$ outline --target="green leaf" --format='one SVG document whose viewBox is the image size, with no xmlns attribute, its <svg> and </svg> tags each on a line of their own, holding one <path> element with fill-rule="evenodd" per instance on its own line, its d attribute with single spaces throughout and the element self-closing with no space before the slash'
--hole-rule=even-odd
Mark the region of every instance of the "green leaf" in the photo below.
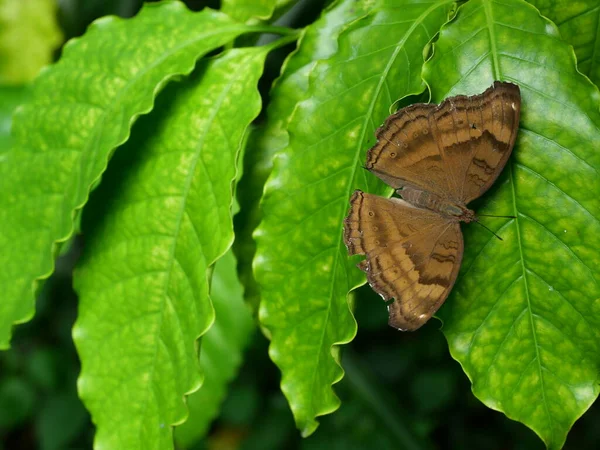
<svg viewBox="0 0 600 450">
<path fill-rule="evenodd" d="M 278 0 L 222 0 L 221 10 L 233 18 L 241 22 L 245 22 L 251 19 L 267 20 L 272 16 L 275 9 L 278 5 Z"/>
<path fill-rule="evenodd" d="M 0 291 L 4 294 L 0 306 L 0 348 L 8 348 L 12 323 L 28 321 L 33 315 L 33 300 L 36 280 L 47 278 L 52 272 L 57 243 L 67 240 L 73 232 L 73 218 L 86 202 L 91 186 L 98 181 L 114 148 L 126 141 L 131 124 L 138 115 L 151 111 L 156 93 L 175 75 L 189 73 L 200 56 L 222 45 L 249 28 L 231 21 L 225 15 L 206 9 L 200 13 L 192 13 L 179 2 L 170 1 L 146 6 L 136 18 L 128 20 L 106 17 L 94 23 L 83 38 L 74 40 L 65 46 L 61 61 L 44 72 L 34 84 L 31 101 L 15 114 L 13 127 L 14 143 L 12 150 L 2 155 L 0 162 L 0 246 L 0 264 L 4 269 L 0 274 Z"/>
<path fill-rule="evenodd" d="M 100 448 L 142 450 L 172 448 L 172 425 L 183 422 L 187 414 L 183 396 L 196 390 L 201 385 L 196 339 L 208 329 L 214 320 L 214 311 L 209 298 L 208 267 L 229 248 L 233 240 L 233 228 L 231 215 L 232 183 L 236 175 L 236 162 L 245 129 L 260 111 L 261 102 L 257 87 L 268 47 L 231 50 L 223 57 L 199 64 L 200 80 L 197 75 L 182 85 L 175 85 L 158 98 L 157 113 L 146 117 L 125 147 L 120 149 L 113 161 L 125 174 L 125 179 L 103 181 L 113 189 L 113 197 L 104 218 L 87 238 L 85 252 L 75 277 L 75 286 L 80 298 L 79 315 L 73 334 L 82 363 L 79 392 L 97 427 L 96 446 Z"/>
<path fill-rule="evenodd" d="M 183 424 L 175 429 L 176 442 L 186 449 L 205 435 L 212 421 L 217 415 L 226 393 L 227 386 L 236 374 L 242 361 L 242 354 L 254 329 L 254 325 L 250 311 L 244 301 L 242 286 L 236 275 L 236 260 L 231 250 L 215 263 L 211 285 L 211 299 L 213 303 L 216 317 L 215 322 L 208 332 L 203 336 L 200 363 L 205 373 L 205 378 L 201 389 L 188 397 L 189 419 Z"/>
<path fill-rule="evenodd" d="M 0 84 L 23 84 L 32 81 L 42 67 L 52 62 L 54 52 L 63 41 L 62 33 L 57 22 L 57 5 L 55 0 L 30 0 L 26 1 L 0 0 Z"/>
<path fill-rule="evenodd" d="M 366 14 L 365 10 L 353 0 L 343 0 L 334 7 L 324 13 L 317 21 L 305 28 L 295 51 L 291 53 L 284 63 L 280 77 L 275 82 L 270 94 L 271 101 L 267 109 L 267 122 L 253 131 L 249 138 L 244 160 L 245 172 L 239 185 L 237 195 L 243 210 L 235 217 L 236 231 L 236 240 L 234 247 L 240 263 L 240 276 L 245 287 L 245 299 L 257 310 L 260 295 L 258 285 L 255 281 L 251 266 L 256 250 L 256 244 L 251 235 L 262 218 L 259 204 L 265 183 L 272 169 L 272 164 L 275 153 L 284 149 L 288 144 L 288 126 L 296 104 L 310 96 L 308 92 L 308 77 L 317 60 L 329 57 L 337 51 L 337 40 L 339 33 L 353 21 Z"/>
<path fill-rule="evenodd" d="M 347 212 L 350 195 L 356 187 L 382 194 L 389 189 L 362 170 L 366 150 L 374 140 L 374 130 L 389 114 L 389 108 L 396 99 L 423 90 L 420 70 L 423 60 L 423 48 L 446 20 L 453 4 L 442 1 L 404 1 L 374 6 L 372 15 L 355 22 L 340 35 L 338 51 L 327 60 L 319 61 L 310 75 L 307 99 L 297 105 L 288 128 L 290 133 L 289 146 L 276 156 L 272 174 L 266 186 L 263 205 L 264 219 L 256 233 L 258 249 L 255 261 L 255 272 L 262 292 L 261 323 L 272 333 L 270 356 L 282 371 L 282 389 L 289 402 L 298 426 L 306 437 L 318 427 L 314 417 L 332 412 L 340 405 L 330 386 L 344 376 L 339 363 L 339 345 L 350 341 L 355 335 L 356 325 L 347 300 L 348 291 L 365 282 L 364 277 L 349 258 L 342 240 L 342 221 Z"/>
<path fill-rule="evenodd" d="M 557 24 L 562 37 L 573 46 L 577 57 L 579 70 L 588 76 L 595 84 L 600 85 L 600 3 L 596 0 L 530 0 L 530 2 L 538 8 L 542 14 Z"/>
<path fill-rule="evenodd" d="M 0 86 L 0 155 L 10 149 L 12 144 L 12 140 L 10 135 L 10 131 L 12 122 L 12 114 L 18 105 L 26 101 L 29 91 L 27 86 Z"/>
<path fill-rule="evenodd" d="M 597 269 L 600 265 L 600 176 L 600 155 L 597 150 L 600 134 L 599 91 L 576 68 L 571 48 L 561 40 L 557 29 L 540 16 L 534 8 L 520 0 L 472 0 L 458 10 L 457 19 L 443 28 L 435 45 L 432 59 L 424 66 L 423 73 L 436 103 L 450 95 L 480 93 L 496 79 L 512 81 L 520 86 L 522 98 L 521 128 L 513 155 L 500 179 L 481 203 L 479 212 L 516 216 L 516 219 L 486 219 L 484 223 L 504 238 L 502 242 L 480 227 L 465 225 L 465 253 L 461 274 L 452 295 L 440 311 L 452 355 L 459 361 L 471 381 L 474 394 L 487 405 L 532 428 L 552 450 L 561 448 L 572 424 L 592 403 L 599 393 L 600 329 L 600 289 Z"/>
</svg>

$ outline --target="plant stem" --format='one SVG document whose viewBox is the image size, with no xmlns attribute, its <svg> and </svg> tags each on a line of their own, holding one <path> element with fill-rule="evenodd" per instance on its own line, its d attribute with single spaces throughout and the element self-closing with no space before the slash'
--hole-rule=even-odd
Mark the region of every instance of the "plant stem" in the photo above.
<svg viewBox="0 0 600 450">
<path fill-rule="evenodd" d="M 257 25 L 248 27 L 248 32 L 256 32 L 272 34 L 276 34 L 286 36 L 298 36 L 300 31 L 300 30 L 290 28 L 286 27 L 267 25 Z"/>
<path fill-rule="evenodd" d="M 265 45 L 272 47 L 270 48 L 274 49 L 279 48 L 297 40 L 298 39 L 298 35 L 288 35 L 290 36 L 285 36 L 275 40 Z"/>
<path fill-rule="evenodd" d="M 346 373 L 346 379 L 353 392 L 380 418 L 382 423 L 388 428 L 397 441 L 398 447 L 407 450 L 429 450 L 433 448 L 432 444 L 424 438 L 416 435 L 411 429 L 411 421 L 407 414 L 403 412 L 401 408 L 393 408 L 390 404 L 390 400 L 393 396 L 385 393 L 381 387 L 371 379 L 366 369 L 352 352 L 345 349 L 343 361 L 343 366 Z"/>
</svg>

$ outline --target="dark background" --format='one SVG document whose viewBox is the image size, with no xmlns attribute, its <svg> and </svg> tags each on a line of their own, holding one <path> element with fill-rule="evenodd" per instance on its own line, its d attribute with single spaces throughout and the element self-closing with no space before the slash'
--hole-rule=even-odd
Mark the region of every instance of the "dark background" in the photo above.
<svg viewBox="0 0 600 450">
<path fill-rule="evenodd" d="M 484 406 L 471 392 L 470 383 L 457 362 L 451 358 L 437 320 L 432 320 L 417 333 L 401 333 L 387 326 L 387 313 L 383 302 L 366 286 L 356 292 L 356 315 L 360 332 L 353 342 L 343 347 L 342 362 L 347 375 L 335 388 L 342 401 L 342 407 L 333 414 L 320 418 L 321 425 L 311 437 L 303 440 L 296 429 L 287 403 L 279 389 L 280 373 L 267 356 L 268 341 L 257 331 L 247 352 L 240 374 L 231 386 L 220 416 L 213 425 L 208 438 L 196 445 L 193 449 L 242 450 L 317 449 L 335 450 L 370 449 L 489 449 L 498 450 L 521 449 L 544 449 L 543 443 L 529 429 Z M 76 386 L 79 364 L 71 336 L 71 329 L 77 313 L 77 299 L 71 287 L 71 273 L 83 244 L 80 238 L 69 253 L 59 259 L 56 272 L 46 283 L 39 296 L 36 316 L 32 321 L 16 328 L 10 351 L 0 353 L 0 449 L 88 449 L 92 447 L 94 429 L 88 413 L 77 397 Z M 127 17 L 135 14 L 141 5 L 141 0 L 59 0 L 61 29 L 67 39 L 83 34 L 90 22 L 109 13 Z M 593 406 L 570 432 L 566 449 L 593 449 L 600 440 L 600 410 Z M 287 26 L 302 27 L 316 19 L 327 2 L 323 0 L 302 0 L 280 20 Z M 269 89 L 289 48 L 271 55 L 260 87 L 267 102 Z M 219 8 L 219 1 L 188 0 L 190 8 L 198 10 L 205 6 Z"/>
</svg>

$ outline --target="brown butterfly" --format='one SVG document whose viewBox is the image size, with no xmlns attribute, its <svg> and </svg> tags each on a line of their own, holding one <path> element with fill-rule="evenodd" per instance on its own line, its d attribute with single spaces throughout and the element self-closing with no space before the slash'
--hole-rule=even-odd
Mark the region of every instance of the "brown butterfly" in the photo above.
<svg viewBox="0 0 600 450">
<path fill-rule="evenodd" d="M 463 254 L 463 238 L 459 223 L 478 221 L 476 214 L 465 205 L 485 193 L 499 175 L 511 154 L 518 130 L 520 111 L 520 92 L 518 86 L 504 82 L 496 82 L 481 95 L 449 97 L 439 105 L 413 104 L 391 115 L 376 132 L 377 142 L 368 152 L 366 168 L 395 189 L 402 198 L 385 198 L 356 190 L 352 196 L 350 212 L 344 223 L 344 240 L 350 254 L 367 255 L 357 266 L 366 272 L 369 285 L 386 300 L 395 299 L 388 307 L 390 325 L 401 330 L 416 330 L 431 318 L 448 296 L 457 278 Z"/>
</svg>

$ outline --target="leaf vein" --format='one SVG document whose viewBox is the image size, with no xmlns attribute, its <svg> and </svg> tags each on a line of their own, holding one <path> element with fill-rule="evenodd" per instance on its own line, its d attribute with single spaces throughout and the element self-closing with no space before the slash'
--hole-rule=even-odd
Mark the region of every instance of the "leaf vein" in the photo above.
<svg viewBox="0 0 600 450">
<path fill-rule="evenodd" d="M 598 285 L 598 282 L 595 277 L 594 273 L 590 267 L 584 262 L 581 259 L 571 248 L 554 233 L 550 230 L 543 224 L 529 215 L 521 212 L 519 214 L 524 217 L 539 225 L 543 229 L 551 236 L 564 248 L 581 264 L 586 268 L 590 275 L 596 285 Z"/>
<path fill-rule="evenodd" d="M 598 334 L 596 330 L 588 320 L 583 313 L 582 313 L 575 307 L 574 303 L 570 301 L 562 294 L 560 290 L 555 289 L 536 271 L 530 268 L 527 269 L 527 270 L 549 288 L 553 289 L 553 292 L 556 292 L 583 320 L 593 334 Z"/>
<path fill-rule="evenodd" d="M 527 305 L 525 311 L 529 311 L 529 318 L 530 326 L 535 347 L 536 355 L 538 363 L 538 372 L 543 404 L 551 432 L 552 439 L 554 439 L 553 419 L 550 413 L 548 403 L 546 396 L 544 381 L 541 367 L 542 363 L 540 357 L 535 326 L 533 320 L 533 315 L 531 301 L 526 273 L 527 271 L 525 264 L 521 234 L 518 216 L 519 213 L 517 203 L 517 198 L 515 190 L 514 170 L 512 165 L 509 166 L 510 182 L 512 192 L 513 212 L 516 217 L 515 221 L 516 225 L 517 243 L 519 250 L 522 268 L 522 272 L 525 283 L 524 283 Z"/>
<path fill-rule="evenodd" d="M 484 325 L 491 316 L 496 309 L 500 302 L 502 298 L 511 287 L 519 281 L 523 279 L 523 275 L 520 275 L 507 285 L 497 297 L 492 306 L 481 323 L 477 328 L 474 333 L 468 348 L 467 353 L 469 353 L 471 349 L 473 344 L 477 338 L 478 335 L 483 328 Z M 519 262 L 521 261 L 516 261 L 515 263 L 511 264 L 511 266 Z"/>
<path fill-rule="evenodd" d="M 595 167 L 593 166 L 584 159 L 578 155 L 568 148 L 549 138 L 537 132 L 527 128 L 525 128 L 521 123 L 520 128 L 520 132 L 524 132 L 527 134 L 532 134 L 542 139 L 548 143 L 556 146 L 562 150 L 568 153 L 581 162 L 598 173 L 600 171 Z"/>
<path fill-rule="evenodd" d="M 527 171 L 533 175 L 544 181 L 548 184 L 552 186 L 566 197 L 571 200 L 580 207 L 583 212 L 587 215 L 595 222 L 600 225 L 600 219 L 597 218 L 586 208 L 576 199 L 555 184 L 551 181 L 536 171 L 522 163 L 515 162 L 514 165 L 523 169 Z"/>
</svg>

